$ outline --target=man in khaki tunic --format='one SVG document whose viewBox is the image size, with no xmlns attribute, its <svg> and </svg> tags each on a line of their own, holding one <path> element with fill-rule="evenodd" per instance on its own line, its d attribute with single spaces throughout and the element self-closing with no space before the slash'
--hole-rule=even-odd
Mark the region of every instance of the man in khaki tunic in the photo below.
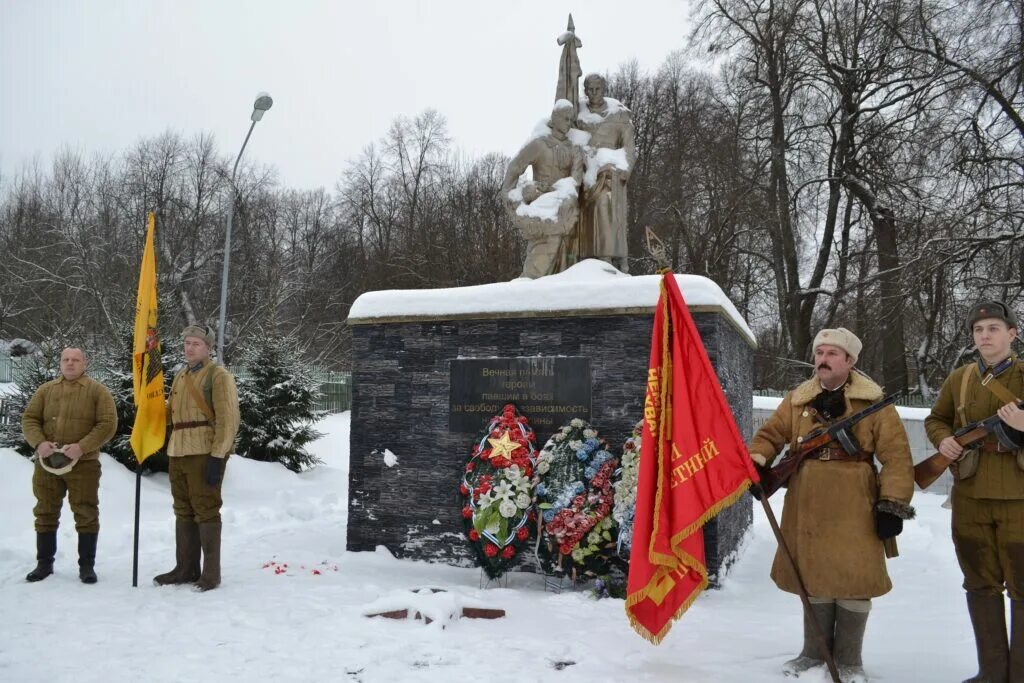
<svg viewBox="0 0 1024 683">
<path fill-rule="evenodd" d="M 220 584 L 221 510 L 221 489 L 227 458 L 232 451 L 239 424 L 238 398 L 234 378 L 226 369 L 209 359 L 215 340 L 212 330 L 189 325 L 182 332 L 186 365 L 174 378 L 168 402 L 168 418 L 172 431 L 168 446 L 170 484 L 176 521 L 176 565 L 171 571 L 154 577 L 156 585 L 195 583 L 199 591 L 213 590 Z"/>
<path fill-rule="evenodd" d="M 973 306 L 966 321 L 980 356 L 978 361 L 956 368 L 946 379 L 925 425 L 930 441 L 953 462 L 952 527 L 954 545 L 964 577 L 963 585 L 976 643 L 979 674 L 966 680 L 974 683 L 1024 681 L 1024 449 L 1010 449 L 991 435 L 968 451 L 955 442 L 954 430 L 996 414 L 1013 430 L 1024 430 L 1024 413 L 1016 404 L 1024 394 L 1024 363 L 1011 354 L 1011 344 L 1017 336 L 1017 319 L 1013 311 L 1000 301 L 984 301 Z M 1004 591 L 1011 595 L 1011 636 L 1008 640 L 1005 614 Z"/>
<path fill-rule="evenodd" d="M 99 449 L 114 436 L 117 426 L 116 408 L 110 392 L 102 385 L 86 375 L 87 363 L 83 350 L 76 348 L 63 349 L 60 362 L 61 377 L 43 384 L 32 397 L 22 416 L 22 430 L 25 439 L 36 452 L 32 484 L 37 503 L 34 509 L 37 544 L 37 567 L 26 576 L 28 582 L 40 581 L 52 574 L 56 550 L 56 535 L 64 497 L 67 492 L 78 535 L 79 576 L 82 583 L 93 584 L 98 580 L 94 569 L 99 527 L 98 496 L 100 473 Z"/>
<path fill-rule="evenodd" d="M 810 454 L 788 482 L 781 522 L 782 533 L 809 593 L 813 616 L 822 628 L 844 682 L 867 681 L 862 662 L 862 643 L 872 598 L 886 594 L 892 587 L 886 568 L 884 542 L 894 548 L 894 537 L 902 531 L 903 520 L 912 518 L 913 468 L 908 440 L 895 407 L 889 406 L 855 424 L 852 431 L 861 450 L 852 455 L 834 444 Z M 861 410 L 883 398 L 882 388 L 854 368 L 863 344 L 849 329 L 821 329 L 813 343 L 815 375 L 788 393 L 776 411 L 757 432 L 749 448 L 752 459 L 764 467 L 786 447 L 795 448 L 809 432 Z M 794 677 L 825 662 L 805 613 L 803 649 L 799 656 L 785 663 L 783 672 Z M 779 589 L 798 594 L 799 585 L 780 549 L 770 572 Z M 875 460 L 881 464 L 881 472 L 876 475 Z"/>
</svg>

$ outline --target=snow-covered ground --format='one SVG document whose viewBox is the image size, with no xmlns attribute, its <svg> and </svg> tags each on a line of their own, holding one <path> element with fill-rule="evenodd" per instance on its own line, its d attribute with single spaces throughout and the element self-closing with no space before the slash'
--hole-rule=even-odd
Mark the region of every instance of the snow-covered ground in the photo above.
<svg viewBox="0 0 1024 683">
<path fill-rule="evenodd" d="M 593 600 L 587 593 L 545 593 L 539 576 L 513 575 L 505 588 L 479 589 L 479 572 L 395 559 L 386 553 L 346 553 L 345 544 L 349 415 L 330 415 L 318 428 L 328 434 L 312 447 L 325 464 L 298 476 L 279 466 L 232 458 L 225 483 L 223 586 L 203 595 L 184 587 L 154 588 L 149 579 L 173 565 L 173 518 L 166 474 L 143 479 L 139 588 L 130 587 L 134 475 L 107 458 L 103 464 L 97 586 L 85 586 L 77 580 L 75 539 L 71 511 L 65 506 L 55 575 L 37 584 L 24 583 L 24 574 L 35 565 L 30 463 L 10 450 L 0 449 L 0 682 L 242 681 L 481 681 L 593 683 L 610 681 L 719 682 L 784 681 L 779 666 L 800 648 L 801 619 L 798 599 L 778 591 L 767 577 L 775 545 L 759 507 L 741 556 L 721 590 L 705 592 L 659 647 L 650 646 L 629 628 L 621 600 Z M 959 680 L 975 672 L 973 645 L 942 496 L 917 494 L 918 517 L 900 537 L 901 556 L 889 563 L 896 589 L 876 601 L 867 630 L 864 661 L 874 680 L 898 683 Z M 453 600 L 504 608 L 508 617 L 496 621 L 462 620 L 446 625 L 364 618 L 369 606 L 394 603 L 400 591 L 428 586 L 448 589 Z M 830 680 L 822 670 L 800 677 L 813 683 Z"/>
</svg>

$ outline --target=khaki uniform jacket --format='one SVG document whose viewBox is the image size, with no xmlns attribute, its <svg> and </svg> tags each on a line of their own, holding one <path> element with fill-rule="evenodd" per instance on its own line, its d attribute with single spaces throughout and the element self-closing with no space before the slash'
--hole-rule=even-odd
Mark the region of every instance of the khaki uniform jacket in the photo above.
<svg viewBox="0 0 1024 683">
<path fill-rule="evenodd" d="M 954 370 L 944 382 L 930 415 L 925 421 L 925 428 L 929 439 L 936 447 L 945 438 L 953 435 L 955 430 L 968 424 L 994 415 L 1005 403 L 980 383 L 981 379 L 975 362 Z M 1020 451 L 1003 453 L 980 453 L 976 474 L 966 479 L 954 482 L 954 486 L 960 494 L 973 498 L 1005 500 L 1024 500 L 1024 473 L 1018 465 L 1016 456 Z M 1024 398 L 1024 361 L 1017 359 L 1012 366 L 996 378 L 1008 390 L 1019 398 Z M 960 403 L 962 380 L 964 373 L 969 373 L 965 406 L 966 423 L 962 420 L 957 409 Z"/>
<path fill-rule="evenodd" d="M 167 451 L 170 457 L 209 454 L 223 458 L 233 452 L 235 439 L 240 422 L 236 384 L 232 375 L 219 364 L 206 360 L 196 373 L 186 366 L 175 375 L 168 400 L 168 422 L 173 426 Z M 207 418 L 187 386 L 190 381 L 196 389 L 195 393 L 207 401 L 214 414 L 213 424 L 177 429 L 173 429 L 174 424 L 208 422 Z"/>
<path fill-rule="evenodd" d="M 22 416 L 22 432 L 27 442 L 34 449 L 45 440 L 62 445 L 78 443 L 83 451 L 82 459 L 92 460 L 98 458 L 100 448 L 115 435 L 117 428 L 117 416 L 115 404 L 109 391 L 101 384 L 84 374 L 79 378 L 69 381 L 62 377 L 43 384 L 32 397 Z"/>
<path fill-rule="evenodd" d="M 874 506 L 879 497 L 904 505 L 909 504 L 914 489 L 912 459 L 907 437 L 897 412 L 892 405 L 857 423 L 852 430 L 862 449 L 873 454 L 882 467 L 877 476 L 873 467 L 863 462 L 838 462 L 807 459 L 790 479 L 785 497 L 781 528 L 786 542 L 795 559 L 810 595 L 823 598 L 866 599 L 886 594 L 892 587 L 885 565 L 884 548 L 875 531 Z M 789 393 L 772 416 L 756 433 L 749 450 L 764 456 L 769 464 L 785 447 L 796 448 L 797 440 L 820 426 L 809 403 L 822 391 L 818 377 L 813 377 Z M 883 398 L 882 388 L 866 377 L 854 371 L 846 387 L 847 416 Z M 779 588 L 790 593 L 799 593 L 798 585 L 781 550 L 776 555 L 771 574 Z"/>
</svg>

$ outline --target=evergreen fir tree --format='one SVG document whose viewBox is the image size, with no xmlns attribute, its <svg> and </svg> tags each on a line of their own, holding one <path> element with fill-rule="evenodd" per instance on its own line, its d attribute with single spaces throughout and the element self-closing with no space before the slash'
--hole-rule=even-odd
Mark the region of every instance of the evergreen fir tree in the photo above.
<svg viewBox="0 0 1024 683">
<path fill-rule="evenodd" d="M 280 336 L 260 331 L 241 352 L 246 375 L 238 380 L 239 402 L 241 420 L 236 447 L 239 455 L 259 461 L 278 462 L 297 473 L 320 462 L 317 458 L 305 450 L 305 446 L 322 435 L 311 426 L 325 414 L 315 409 L 319 388 L 311 374 L 303 365 L 297 340 L 289 336 Z"/>
<path fill-rule="evenodd" d="M 65 344 L 56 339 L 42 346 L 39 354 L 23 357 L 18 370 L 15 375 L 15 392 L 5 395 L 5 400 L 10 406 L 6 415 L 7 421 L 0 420 L 0 447 L 12 448 L 25 457 L 31 457 L 34 451 L 24 439 L 21 427 L 21 417 L 30 400 L 42 384 L 59 376 L 60 372 L 60 358 Z"/>
</svg>

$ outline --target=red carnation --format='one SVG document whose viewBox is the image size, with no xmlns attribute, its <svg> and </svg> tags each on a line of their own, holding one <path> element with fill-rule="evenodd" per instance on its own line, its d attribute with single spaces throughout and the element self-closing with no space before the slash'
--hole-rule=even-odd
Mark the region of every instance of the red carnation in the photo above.
<svg viewBox="0 0 1024 683">
<path fill-rule="evenodd" d="M 474 528 L 469 530 L 468 535 L 469 540 L 475 542 L 479 540 L 479 532 Z"/>
<path fill-rule="evenodd" d="M 492 543 L 488 543 L 484 549 L 485 555 L 488 557 L 495 557 L 498 553 L 498 547 Z"/>
<path fill-rule="evenodd" d="M 469 490 L 465 483 L 461 483 L 460 486 L 460 490 L 461 494 L 465 496 L 469 494 Z"/>
<path fill-rule="evenodd" d="M 507 560 L 512 558 L 515 554 L 515 549 L 511 546 L 507 546 L 502 552 L 502 557 Z"/>
<path fill-rule="evenodd" d="M 525 540 L 529 537 L 529 532 L 528 528 L 524 526 L 518 529 L 516 535 L 519 540 Z"/>
<path fill-rule="evenodd" d="M 473 510 L 469 506 L 465 506 L 462 510 L 462 515 L 464 519 L 468 519 L 472 518 L 473 514 Z"/>
<path fill-rule="evenodd" d="M 572 552 L 574 544 L 568 543 L 564 543 L 559 546 L 560 553 L 564 555 L 568 555 Z"/>
<path fill-rule="evenodd" d="M 470 472 L 474 471 L 475 467 L 475 462 L 470 462 L 466 464 L 465 470 L 466 472 Z"/>
</svg>

